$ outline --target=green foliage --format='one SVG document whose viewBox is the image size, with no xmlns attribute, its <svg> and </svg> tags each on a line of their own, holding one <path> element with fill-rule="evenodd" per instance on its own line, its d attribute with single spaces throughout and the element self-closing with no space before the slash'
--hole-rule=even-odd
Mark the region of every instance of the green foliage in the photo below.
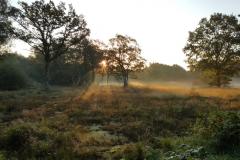
<svg viewBox="0 0 240 160">
<path fill-rule="evenodd" d="M 0 160 L 7 160 L 7 158 L 3 155 L 5 154 L 0 153 Z"/>
<path fill-rule="evenodd" d="M 159 150 L 155 150 L 148 146 L 144 146 L 143 144 L 129 144 L 131 145 L 126 145 L 115 147 L 110 150 L 110 159 L 117 160 L 153 160 L 160 160 L 161 156 Z"/>
<path fill-rule="evenodd" d="M 155 150 L 151 148 L 149 148 L 146 152 L 146 154 L 145 159 L 150 160 L 159 160 L 161 156 L 160 152 L 157 150 Z"/>
<path fill-rule="evenodd" d="M 86 73 L 84 72 L 83 65 L 79 64 L 74 64 L 64 63 L 66 62 L 62 61 L 61 56 L 60 58 L 53 62 L 50 68 L 50 84 L 55 85 L 65 86 L 72 85 L 74 84 L 79 85 L 78 82 Z"/>
<path fill-rule="evenodd" d="M 194 76 L 192 73 L 188 72 L 183 68 L 178 65 L 175 65 L 171 66 L 157 63 L 153 63 L 151 64 L 142 71 L 144 72 L 138 73 L 136 73 L 138 79 L 146 81 L 170 81 L 185 80 L 189 80 L 193 78 Z"/>
<path fill-rule="evenodd" d="M 76 48 L 69 51 L 69 53 L 64 55 L 53 62 L 50 68 L 50 82 L 51 84 L 64 85 L 82 85 L 85 83 L 90 83 L 94 81 L 95 71 L 94 73 L 95 68 L 97 68 L 99 64 L 102 59 L 103 54 L 101 49 L 99 48 L 98 44 L 95 44 L 94 41 L 85 40 L 84 42 L 84 46 L 83 50 L 79 49 Z"/>
<path fill-rule="evenodd" d="M 44 78 L 43 71 L 44 71 L 42 58 L 38 57 L 30 57 L 26 58 L 16 54 L 12 54 L 6 53 L 0 57 L 0 73 L 1 73 L 0 77 L 1 81 L 0 84 L 2 89 L 9 90 L 21 89 L 29 85 L 34 86 L 38 86 L 42 83 L 44 83 Z M 61 57 L 53 62 L 50 71 L 51 75 L 50 80 L 50 84 L 55 85 L 65 86 L 90 84 L 93 80 L 93 75 L 91 71 L 94 68 L 85 68 L 85 64 L 76 62 L 77 63 L 67 63 L 67 59 L 65 57 Z M 96 52 L 100 57 L 100 53 Z M 92 67 L 97 67 L 96 65 Z M 85 63 L 88 64 L 88 62 Z"/>
<path fill-rule="evenodd" d="M 204 82 L 212 86 L 218 86 L 219 77 L 221 80 L 222 85 L 226 86 L 229 85 L 230 81 L 231 81 L 231 77 L 227 76 L 229 75 L 220 74 L 222 75 L 217 75 L 217 72 L 215 70 L 207 69 L 201 72 L 201 77 L 203 81 Z"/>
<path fill-rule="evenodd" d="M 6 12 L 8 5 L 7 3 L 9 2 L 6 0 L 1 0 L 0 3 L 1 1 L 0 11 L 1 15 L 5 13 L 6 13 Z"/>
<path fill-rule="evenodd" d="M 222 85 L 226 85 L 230 82 L 232 77 L 238 73 L 239 69 L 240 56 L 239 53 L 239 23 L 237 17 L 231 15 L 227 15 L 219 13 L 214 13 L 216 14 L 211 15 L 209 19 L 203 18 L 199 23 L 198 27 L 194 31 L 189 33 L 189 36 L 187 44 L 184 49 L 185 54 L 187 57 L 187 61 L 191 70 L 203 72 L 207 78 L 209 85 L 221 87 Z"/>
<path fill-rule="evenodd" d="M 29 128 L 25 126 L 19 126 L 10 128 L 9 129 L 4 131 L 5 132 L 1 134 L 1 141 L 0 145 L 2 150 L 3 148 L 8 152 L 16 153 L 18 155 L 25 154 L 22 152 L 27 152 L 28 149 L 29 151 L 30 136 L 32 131 L 31 128 Z"/>
<path fill-rule="evenodd" d="M 208 156 L 208 160 L 237 160 L 239 157 L 239 155 L 232 155 L 226 154 L 222 154 L 220 155 L 210 155 Z"/>
<path fill-rule="evenodd" d="M 6 0 L 0 0 L 0 5 L 1 3 L 0 8 L 0 55 L 1 53 L 2 45 L 5 44 L 9 36 L 8 34 L 8 30 L 10 23 L 8 20 L 7 13 L 8 15 L 7 10 L 9 6 L 8 5 L 8 1 Z"/>
<path fill-rule="evenodd" d="M 167 160 L 196 160 L 203 159 L 207 157 L 207 154 L 204 148 L 202 147 L 193 147 L 189 145 L 185 144 L 181 144 L 183 145 L 178 146 L 176 150 L 175 151 L 171 151 L 167 152 L 164 154 L 164 158 L 162 159 Z"/>
<path fill-rule="evenodd" d="M 218 111 L 220 112 L 212 113 L 209 116 L 205 116 L 199 119 L 198 120 L 195 125 L 194 130 L 196 134 L 205 140 L 207 144 L 218 152 L 237 152 L 237 150 L 236 149 L 240 147 L 240 114 L 237 110 L 237 112 L 225 111 Z"/>
<path fill-rule="evenodd" d="M 110 48 L 107 52 L 106 56 L 107 66 L 108 72 L 119 77 L 123 80 L 124 87 L 127 87 L 128 85 L 129 74 L 132 72 L 142 71 L 145 66 L 145 59 L 141 57 L 141 50 L 136 40 L 128 36 L 118 35 L 117 33 L 116 37 L 113 38 L 109 40 L 110 42 Z"/>
<path fill-rule="evenodd" d="M 68 140 L 71 135 L 56 133 L 52 130 L 48 128 L 39 126 L 38 127 L 31 124 L 17 124 L 12 126 L 7 129 L 3 130 L 0 135 L 0 149 L 5 157 L 9 159 L 17 158 L 20 159 L 71 159 L 75 156 L 71 146 L 71 141 Z"/>
<path fill-rule="evenodd" d="M 28 78 L 26 74 L 23 70 L 17 63 L 14 59 L 8 59 L 6 60 L 1 60 L 0 65 L 0 89 L 5 90 L 15 90 L 25 88 L 28 84 Z"/>
<path fill-rule="evenodd" d="M 20 39 L 31 45 L 36 53 L 44 57 L 45 67 L 44 69 L 45 73 L 45 84 L 48 88 L 49 78 L 49 71 L 50 63 L 62 55 L 68 53 L 70 49 L 74 48 L 81 43 L 83 39 L 87 38 L 90 32 L 88 28 L 86 28 L 86 22 L 83 16 L 77 14 L 71 5 L 67 8 L 63 2 L 57 5 L 52 1 L 46 2 L 43 0 L 37 0 L 30 4 L 23 2 L 19 2 L 21 8 L 16 10 L 18 11 L 13 17 L 14 21 L 19 24 L 15 30 L 15 35 Z M 28 29 L 31 28 L 31 30 Z"/>
<path fill-rule="evenodd" d="M 171 138 L 157 138 L 159 139 L 155 138 L 154 141 L 155 141 L 154 144 L 155 142 L 155 147 L 159 148 L 165 152 L 170 151 L 172 151 L 174 148 L 174 143 Z"/>
</svg>

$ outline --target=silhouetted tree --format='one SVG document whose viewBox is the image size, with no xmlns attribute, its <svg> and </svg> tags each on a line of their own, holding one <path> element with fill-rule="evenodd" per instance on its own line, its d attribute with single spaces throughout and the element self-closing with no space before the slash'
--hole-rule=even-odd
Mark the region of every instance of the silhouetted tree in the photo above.
<svg viewBox="0 0 240 160">
<path fill-rule="evenodd" d="M 110 48 L 107 54 L 107 64 L 109 69 L 108 70 L 112 73 L 118 75 L 122 78 L 124 84 L 124 88 L 128 86 L 129 73 L 139 71 L 143 69 L 145 65 L 145 61 L 141 56 L 141 50 L 136 40 L 128 36 L 119 35 L 115 35 L 117 36 L 111 39 L 110 40 Z"/>
<path fill-rule="evenodd" d="M 238 20 L 235 16 L 231 15 L 226 15 L 219 13 L 211 15 L 210 19 L 204 18 L 200 21 L 199 25 L 194 31 L 189 33 L 189 37 L 186 45 L 184 51 L 187 57 L 187 61 L 191 70 L 194 71 L 201 71 L 206 78 L 208 79 L 208 83 L 211 85 L 220 87 L 227 84 L 231 81 L 231 77 L 235 75 L 239 71 L 240 67 L 240 29 L 239 25 Z"/>
<path fill-rule="evenodd" d="M 95 70 L 99 65 L 99 64 L 103 57 L 103 52 L 104 52 L 101 48 L 101 44 L 99 41 L 95 40 L 91 40 L 85 39 L 82 43 L 68 51 L 71 53 L 65 55 L 64 57 L 66 62 L 70 64 L 73 64 L 80 65 L 79 69 L 75 69 L 81 72 L 75 79 L 75 82 L 74 82 L 77 86 L 82 81 L 87 80 L 83 77 L 87 76 L 87 73 L 91 72 L 91 78 L 90 82 L 93 82 L 95 78 Z"/>
<path fill-rule="evenodd" d="M 98 41 L 95 41 L 91 42 L 87 42 L 86 46 L 85 44 L 84 46 L 85 46 L 83 50 L 83 54 L 84 62 L 83 60 L 84 67 L 86 71 L 91 71 L 92 73 L 92 81 L 96 80 L 95 79 L 95 68 L 97 68 L 98 67 L 100 62 L 101 62 L 103 56 L 103 52 L 100 47 Z"/>
<path fill-rule="evenodd" d="M 15 32 L 19 38 L 27 43 L 34 48 L 37 54 L 41 54 L 44 58 L 45 64 L 45 83 L 48 87 L 49 77 L 49 67 L 50 63 L 60 56 L 68 52 L 68 50 L 78 44 L 89 35 L 90 31 L 86 27 L 86 23 L 82 15 L 77 15 L 75 11 L 70 4 L 67 10 L 64 3 L 60 3 L 59 5 L 55 5 L 53 1 L 50 0 L 47 4 L 43 0 L 39 0 L 41 1 L 36 1 L 29 5 L 25 2 L 20 2 L 21 8 L 14 18 L 15 21 L 19 23 L 19 28 Z"/>
<path fill-rule="evenodd" d="M 6 43 L 9 36 L 9 28 L 11 24 L 9 20 L 8 19 L 8 8 L 9 8 L 7 0 L 0 0 L 0 50 L 3 45 L 4 44 Z"/>
</svg>

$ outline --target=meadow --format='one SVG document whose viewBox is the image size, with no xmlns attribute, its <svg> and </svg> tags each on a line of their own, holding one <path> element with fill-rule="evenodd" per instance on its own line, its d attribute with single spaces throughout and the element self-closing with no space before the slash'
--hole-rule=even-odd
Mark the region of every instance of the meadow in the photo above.
<svg viewBox="0 0 240 160">
<path fill-rule="evenodd" d="M 157 2 L 114 2 L 88 3 L 81 1 L 30 0 L 32 1 L 0 0 L 0 160 L 240 160 L 240 77 L 239 73 L 240 55 L 240 23 L 238 13 L 234 13 L 233 6 L 238 6 L 236 2 L 228 3 L 199 4 L 195 1 L 186 5 L 179 2 L 165 2 L 161 4 Z M 231 4 L 229 10 L 233 14 L 226 14 L 224 10 Z M 214 13 L 207 16 L 214 9 L 223 13 Z M 200 18 L 198 25 L 192 17 Z M 126 33 L 135 35 L 138 40 L 125 34 Z M 90 26 L 84 15 L 90 19 Z M 188 31 L 188 37 L 181 39 Z M 188 30 L 194 26 L 196 30 Z M 158 14 L 154 11 L 164 11 Z"/>
<path fill-rule="evenodd" d="M 50 91 L 46 91 L 41 89 L 32 88 L 16 91 L 0 91 L 0 159 L 87 159 L 85 160 L 111 159 L 142 160 L 140 159 L 155 160 L 201 160 L 205 159 L 214 160 L 233 160 L 240 156 L 238 147 L 239 145 L 238 139 L 239 129 L 240 89 L 195 88 L 178 85 L 156 84 L 145 84 L 138 82 L 134 82 L 127 88 L 111 85 L 104 85 L 100 86 L 95 84 L 91 85 L 88 89 L 69 87 L 52 87 Z M 231 123 L 232 128 L 226 128 L 226 132 L 218 132 L 225 130 L 221 128 L 214 128 L 211 124 L 224 127 L 225 122 Z M 225 119 L 220 122 L 222 114 Z M 237 126 L 238 130 L 234 130 Z"/>
</svg>

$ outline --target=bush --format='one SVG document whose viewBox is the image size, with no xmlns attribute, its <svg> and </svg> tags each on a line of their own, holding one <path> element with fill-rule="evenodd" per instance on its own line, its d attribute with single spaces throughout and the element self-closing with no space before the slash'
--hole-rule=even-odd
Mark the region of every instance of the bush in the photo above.
<svg viewBox="0 0 240 160">
<path fill-rule="evenodd" d="M 18 157 L 22 157 L 30 148 L 30 144 L 29 146 L 30 141 L 30 137 L 32 130 L 31 128 L 24 126 L 20 126 L 16 127 L 11 127 L 3 132 L 1 135 L 0 140 L 0 146 L 1 150 L 7 151 L 6 152 L 8 156 L 8 153 L 12 153 L 14 155 Z"/>
<path fill-rule="evenodd" d="M 144 145 L 144 144 L 139 143 L 137 144 L 127 144 L 120 146 L 116 146 L 112 148 L 109 152 L 110 155 L 104 157 L 104 159 L 119 160 L 162 160 L 161 157 L 160 151 L 154 149 L 149 146 Z"/>
<path fill-rule="evenodd" d="M 55 130 L 50 129 L 46 127 L 36 126 L 33 124 L 17 124 L 13 126 L 9 126 L 6 130 L 6 128 L 0 132 L 0 153 L 2 152 L 4 157 L 6 157 L 9 159 L 16 159 L 14 158 L 21 159 L 74 159 L 74 156 L 77 156 L 72 149 L 73 147 L 70 139 L 71 135 L 69 134 L 64 134 L 60 133 Z"/>
<path fill-rule="evenodd" d="M 194 130 L 196 134 L 205 140 L 207 144 L 218 152 L 232 152 L 236 151 L 236 149 L 240 147 L 240 113 L 238 112 L 232 112 L 228 111 L 224 112 L 225 111 L 218 111 L 220 112 L 212 113 L 208 116 L 198 119 L 195 125 Z"/>
<path fill-rule="evenodd" d="M 117 159 L 132 160 L 144 160 L 144 159 L 146 155 L 144 154 L 146 154 L 144 148 L 141 144 L 131 144 L 127 145 L 114 147 L 110 150 L 110 155 L 111 155 L 109 159 L 113 159 L 113 160 Z"/>
<path fill-rule="evenodd" d="M 0 65 L 0 89 L 3 90 L 14 90 L 21 89 L 27 86 L 27 77 L 25 73 L 20 69 L 22 68 L 16 67 L 18 66 L 13 64 L 15 63 L 7 62 L 1 62 Z"/>
</svg>

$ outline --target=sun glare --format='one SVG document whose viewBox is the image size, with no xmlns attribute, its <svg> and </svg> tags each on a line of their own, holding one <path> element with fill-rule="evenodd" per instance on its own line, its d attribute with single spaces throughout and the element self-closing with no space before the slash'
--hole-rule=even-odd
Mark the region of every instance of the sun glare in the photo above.
<svg viewBox="0 0 240 160">
<path fill-rule="evenodd" d="M 106 68 L 107 66 L 106 60 L 104 60 L 100 62 L 100 64 L 102 68 Z"/>
</svg>

